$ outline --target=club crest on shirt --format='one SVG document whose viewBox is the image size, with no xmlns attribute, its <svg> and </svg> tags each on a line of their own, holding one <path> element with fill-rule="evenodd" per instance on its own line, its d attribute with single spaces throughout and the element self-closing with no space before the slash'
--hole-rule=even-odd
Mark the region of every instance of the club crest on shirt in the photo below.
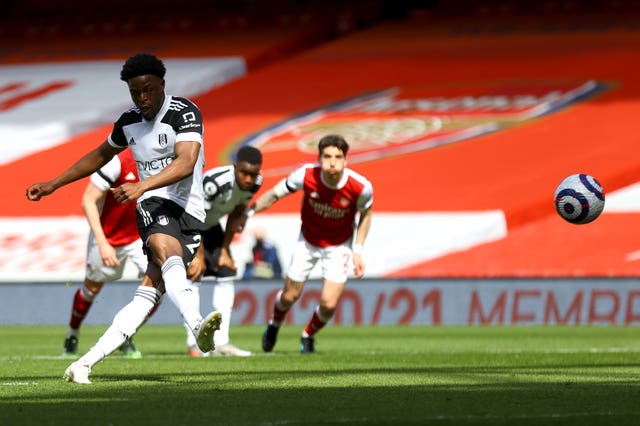
<svg viewBox="0 0 640 426">
<path fill-rule="evenodd" d="M 157 217 L 156 218 L 156 223 L 158 223 L 160 225 L 165 226 L 169 224 L 169 218 L 165 215 L 161 215 Z"/>
<path fill-rule="evenodd" d="M 162 148 L 166 147 L 168 142 L 167 141 L 167 135 L 164 133 L 160 133 L 159 136 L 159 146 Z"/>
<path fill-rule="evenodd" d="M 286 175 L 297 163 L 309 162 L 317 156 L 317 142 L 323 135 L 340 134 L 350 143 L 349 163 L 354 164 L 431 149 L 450 144 L 464 142 L 486 134 L 504 130 L 559 111 L 595 95 L 614 88 L 612 83 L 578 80 L 491 80 L 485 81 L 455 82 L 437 85 L 412 85 L 393 87 L 374 91 L 330 104 L 268 126 L 240 141 L 239 145 L 252 145 L 270 155 L 271 168 L 261 170 L 264 176 Z"/>
<path fill-rule="evenodd" d="M 350 201 L 349 199 L 345 197 L 341 197 L 341 200 L 340 198 L 339 202 L 342 207 L 348 207 L 350 205 Z"/>
</svg>

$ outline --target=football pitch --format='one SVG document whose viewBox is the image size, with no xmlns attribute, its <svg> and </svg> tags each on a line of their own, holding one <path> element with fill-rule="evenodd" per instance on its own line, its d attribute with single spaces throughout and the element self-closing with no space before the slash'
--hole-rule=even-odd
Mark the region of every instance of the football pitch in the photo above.
<svg viewBox="0 0 640 426">
<path fill-rule="evenodd" d="M 133 361 L 115 353 L 94 367 L 91 386 L 63 382 L 62 374 L 71 360 L 60 357 L 65 327 L 0 327 L 0 425 L 190 425 L 360 425 L 367 424 L 390 425 L 422 424 L 451 425 L 640 425 L 640 328 L 624 327 L 349 327 L 329 326 L 316 337 L 316 355 L 299 354 L 299 326 L 283 326 L 274 353 L 265 355 L 260 348 L 261 326 L 232 326 L 234 343 L 257 354 L 248 358 L 215 357 L 194 359 L 186 355 L 183 327 L 151 325 L 142 328 L 134 340 L 144 357 Z M 85 326 L 81 335 L 80 350 L 85 352 L 106 328 L 102 326 Z"/>
</svg>

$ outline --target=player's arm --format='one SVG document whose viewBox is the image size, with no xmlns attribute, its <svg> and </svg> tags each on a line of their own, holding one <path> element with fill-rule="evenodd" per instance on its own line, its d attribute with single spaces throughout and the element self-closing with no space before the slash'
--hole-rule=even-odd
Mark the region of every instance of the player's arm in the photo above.
<svg viewBox="0 0 640 426">
<path fill-rule="evenodd" d="M 304 187 L 304 180 L 306 171 L 310 165 L 305 165 L 293 171 L 285 178 L 281 180 L 274 186 L 255 201 L 245 212 L 245 216 L 249 217 L 258 212 L 265 210 L 270 207 L 276 202 L 281 199 Z"/>
<path fill-rule="evenodd" d="M 244 213 L 249 217 L 256 213 L 267 209 L 280 199 L 281 199 L 292 193 L 296 189 L 291 189 L 287 184 L 287 179 L 283 179 L 277 184 L 258 198 Z"/>
<path fill-rule="evenodd" d="M 235 271 L 237 269 L 234 262 L 231 254 L 230 245 L 236 232 L 237 227 L 233 226 L 244 214 L 245 208 L 245 204 L 239 204 L 229 214 L 227 220 L 228 227 L 226 225 L 218 263 L 218 267 L 226 266 Z"/>
<path fill-rule="evenodd" d="M 183 179 L 193 174 L 194 168 L 197 162 L 200 149 L 200 143 L 195 141 L 182 141 L 176 143 L 175 150 L 175 157 L 173 161 L 159 173 L 135 183 L 126 183 L 112 190 L 113 195 L 118 202 L 123 203 L 134 201 L 144 193 L 150 190 L 170 185 Z"/>
<path fill-rule="evenodd" d="M 246 221 L 257 212 L 262 211 L 272 206 L 278 200 L 292 193 L 294 191 L 287 187 L 286 183 L 287 179 L 283 179 L 283 180 L 270 189 L 262 195 L 236 219 L 232 221 L 228 219 L 227 228 L 232 228 L 234 232 L 242 232 L 246 225 Z"/>
<path fill-rule="evenodd" d="M 357 227 L 355 242 L 354 246 L 363 246 L 371 226 L 372 218 L 371 208 L 365 210 L 360 212 L 360 215 Z"/>
<path fill-rule="evenodd" d="M 365 266 L 362 257 L 362 253 L 364 244 L 371 226 L 372 218 L 371 208 L 369 208 L 360 212 L 360 216 L 357 227 L 355 241 L 353 247 L 353 252 L 354 274 L 356 278 L 360 278 L 364 276 Z"/>
<path fill-rule="evenodd" d="M 233 228 L 227 226 L 224 233 L 223 242 L 221 249 L 225 250 L 230 253 L 230 245 L 236 232 Z M 227 220 L 228 223 L 233 223 L 243 216 L 245 211 L 246 206 L 244 204 L 240 204 L 235 207 L 233 211 L 229 213 Z"/>
<path fill-rule="evenodd" d="M 109 243 L 102 227 L 100 216 L 100 211 L 99 206 L 103 201 L 106 195 L 106 191 L 104 191 L 93 183 L 89 182 L 82 197 L 81 205 L 88 223 L 99 249 L 102 261 L 105 266 L 116 267 L 121 264 L 117 258 L 115 249 Z"/>
<path fill-rule="evenodd" d="M 188 279 L 194 282 L 199 282 L 206 271 L 206 263 L 204 253 L 204 245 L 200 244 L 194 256 L 187 269 L 187 275 Z"/>
<path fill-rule="evenodd" d="M 277 202 L 281 198 L 277 195 L 274 187 L 269 190 L 256 199 L 252 206 L 246 212 L 253 210 L 253 213 L 249 213 L 249 216 L 256 213 L 267 209 Z"/>
<path fill-rule="evenodd" d="M 123 149 L 110 146 L 109 141 L 105 141 L 94 149 L 83 156 L 70 167 L 56 178 L 47 182 L 32 184 L 26 191 L 27 198 L 32 201 L 39 201 L 42 197 L 52 193 L 61 187 L 80 179 L 90 175 L 108 162 L 115 155 Z"/>
</svg>

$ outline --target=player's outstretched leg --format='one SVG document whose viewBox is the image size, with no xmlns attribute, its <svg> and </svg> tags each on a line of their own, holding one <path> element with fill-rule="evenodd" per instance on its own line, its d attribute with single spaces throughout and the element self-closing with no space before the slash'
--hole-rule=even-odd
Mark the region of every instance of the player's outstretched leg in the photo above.
<svg viewBox="0 0 640 426">
<path fill-rule="evenodd" d="M 122 345 L 128 337 L 134 335 L 137 330 L 159 299 L 161 295 L 158 290 L 152 287 L 139 286 L 136 290 L 133 300 L 119 311 L 115 316 L 111 325 L 99 339 L 91 349 L 79 359 L 71 364 L 64 372 L 63 377 L 66 381 L 84 384 L 91 384 L 89 377 L 93 366 L 102 360 Z"/>
<path fill-rule="evenodd" d="M 204 353 L 210 352 L 215 348 L 213 340 L 215 331 L 219 330 L 222 319 L 220 312 L 214 311 L 208 315 L 195 327 L 194 332 L 199 349 Z"/>
</svg>

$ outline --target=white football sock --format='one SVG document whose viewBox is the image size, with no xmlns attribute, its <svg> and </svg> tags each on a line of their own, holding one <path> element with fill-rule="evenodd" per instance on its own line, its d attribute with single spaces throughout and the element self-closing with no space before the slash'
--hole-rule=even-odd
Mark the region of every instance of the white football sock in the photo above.
<svg viewBox="0 0 640 426">
<path fill-rule="evenodd" d="M 188 327 L 192 330 L 199 324 L 202 319 L 199 307 L 199 298 L 194 295 L 193 288 L 189 285 L 184 264 L 181 258 L 177 256 L 170 256 L 162 266 L 162 276 L 164 281 L 166 292 L 179 311 Z"/>
<path fill-rule="evenodd" d="M 214 284 L 212 305 L 215 310 L 220 312 L 222 316 L 222 321 L 219 329 L 214 336 L 214 343 L 217 347 L 223 345 L 229 342 L 229 331 L 231 316 L 235 295 L 235 280 L 226 280 L 228 281 L 217 282 Z"/>
<path fill-rule="evenodd" d="M 186 332 L 186 342 L 188 347 L 198 346 L 197 345 L 196 339 L 191 329 L 185 321 L 183 324 Z M 200 304 L 200 287 L 201 283 L 197 282 L 195 283 L 187 279 L 188 284 L 191 288 L 195 298 L 198 300 L 198 307 Z"/>
<path fill-rule="evenodd" d="M 139 327 L 145 320 L 151 310 L 159 300 L 161 296 L 160 292 L 152 287 L 139 286 L 136 290 L 133 300 L 119 311 L 115 316 L 110 327 L 105 332 L 91 349 L 79 359 L 80 362 L 89 364 L 91 367 L 103 359 L 121 346 L 127 338 L 133 336 Z"/>
</svg>

